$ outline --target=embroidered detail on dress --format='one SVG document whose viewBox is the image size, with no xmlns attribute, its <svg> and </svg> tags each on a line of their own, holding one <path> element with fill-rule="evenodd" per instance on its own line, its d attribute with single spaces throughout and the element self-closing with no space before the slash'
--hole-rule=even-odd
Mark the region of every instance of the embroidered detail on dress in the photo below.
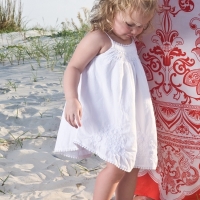
<svg viewBox="0 0 200 200">
<path fill-rule="evenodd" d="M 113 54 L 113 58 L 114 57 L 119 60 L 123 61 L 126 60 L 130 62 L 130 61 L 134 62 L 133 61 L 135 62 L 135 59 L 133 55 L 134 54 L 138 55 L 137 54 L 136 49 L 134 47 L 132 43 L 125 48 L 117 43 L 117 45 L 116 43 L 113 47 L 115 50 L 115 54 Z M 131 48 L 131 52 L 130 50 L 127 50 L 127 48 Z"/>
</svg>

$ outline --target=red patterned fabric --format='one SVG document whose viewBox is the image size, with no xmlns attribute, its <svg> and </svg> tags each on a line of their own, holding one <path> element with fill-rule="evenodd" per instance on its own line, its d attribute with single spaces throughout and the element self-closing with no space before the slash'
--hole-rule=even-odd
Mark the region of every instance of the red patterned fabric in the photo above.
<svg viewBox="0 0 200 200">
<path fill-rule="evenodd" d="M 150 196 L 155 199 L 168 200 L 179 200 L 183 199 L 192 200 L 198 200 L 197 193 L 200 200 L 200 0 L 159 0 L 160 9 L 154 20 L 154 31 L 148 35 L 144 36 L 144 43 L 140 42 L 137 43 L 138 49 L 147 77 L 153 101 L 157 125 L 158 139 L 158 166 L 156 171 L 141 171 L 139 176 L 136 193 L 142 195 Z M 154 189 L 148 186 L 154 184 Z"/>
</svg>

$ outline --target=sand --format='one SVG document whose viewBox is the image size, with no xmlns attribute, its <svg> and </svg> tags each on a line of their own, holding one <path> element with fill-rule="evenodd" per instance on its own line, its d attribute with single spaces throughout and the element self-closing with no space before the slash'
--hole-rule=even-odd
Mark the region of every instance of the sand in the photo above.
<svg viewBox="0 0 200 200">
<path fill-rule="evenodd" d="M 102 160 L 95 156 L 82 160 L 76 160 L 56 155 L 53 152 L 62 112 L 65 100 L 63 92 L 62 81 L 63 73 L 65 66 L 58 62 L 54 67 L 47 66 L 47 61 L 41 58 L 41 67 L 36 60 L 25 58 L 24 63 L 21 58 L 19 64 L 15 58 L 12 64 L 8 61 L 0 61 L 0 107 L 1 111 L 0 116 L 0 199 L 32 199 L 54 200 L 65 199 L 84 199 L 91 200 L 96 176 L 105 164 Z M 28 31 L 25 35 L 21 33 L 2 34 L 0 38 L 0 56 L 7 47 L 12 47 L 19 44 L 23 45 L 28 42 L 27 38 L 42 34 L 37 31 Z M 41 40 L 50 42 L 51 38 L 42 35 Z M 7 57 L 11 54 L 8 53 Z"/>
</svg>

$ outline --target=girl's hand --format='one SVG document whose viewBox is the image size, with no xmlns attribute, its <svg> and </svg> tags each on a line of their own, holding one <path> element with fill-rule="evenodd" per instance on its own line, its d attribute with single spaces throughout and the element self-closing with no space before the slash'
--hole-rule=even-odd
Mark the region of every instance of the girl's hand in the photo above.
<svg viewBox="0 0 200 200">
<path fill-rule="evenodd" d="M 74 99 L 67 100 L 65 108 L 65 118 L 68 123 L 72 126 L 76 128 L 80 127 L 81 125 L 82 109 L 80 102 L 79 103 L 78 99 L 74 98 Z"/>
</svg>

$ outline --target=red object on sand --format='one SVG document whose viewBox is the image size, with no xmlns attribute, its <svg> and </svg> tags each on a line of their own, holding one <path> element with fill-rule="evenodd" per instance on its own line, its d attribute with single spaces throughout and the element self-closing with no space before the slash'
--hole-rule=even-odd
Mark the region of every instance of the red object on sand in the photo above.
<svg viewBox="0 0 200 200">
<path fill-rule="evenodd" d="M 159 12 L 155 17 L 153 23 L 154 29 L 151 33 L 144 36 L 144 44 L 138 43 L 138 51 L 146 73 L 153 101 L 158 133 L 158 166 L 156 171 L 141 171 L 139 176 L 136 190 L 136 194 L 151 197 L 157 200 L 196 200 L 200 199 L 200 4 L 199 0 L 159 0 Z"/>
</svg>

